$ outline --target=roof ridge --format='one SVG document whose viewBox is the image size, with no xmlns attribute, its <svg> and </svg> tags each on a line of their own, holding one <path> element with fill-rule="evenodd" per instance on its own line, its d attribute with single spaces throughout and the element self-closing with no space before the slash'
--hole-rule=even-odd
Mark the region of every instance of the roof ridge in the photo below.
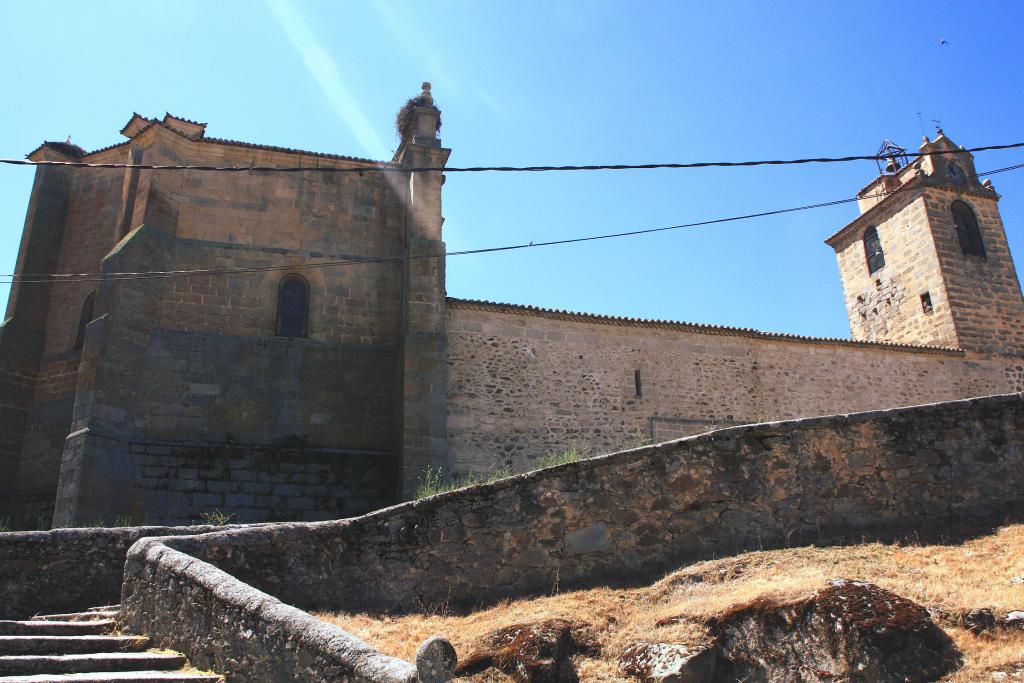
<svg viewBox="0 0 1024 683">
<path fill-rule="evenodd" d="M 165 114 L 164 118 L 172 118 L 184 122 L 204 127 L 208 125 L 206 122 L 201 122 L 176 115 L 169 112 L 165 110 Z"/>
<path fill-rule="evenodd" d="M 80 158 L 88 154 L 83 148 L 73 142 L 61 141 L 44 141 L 25 156 L 30 157 L 44 147 L 48 147 L 57 151 L 62 154 L 69 157 Z"/>
<path fill-rule="evenodd" d="M 905 343 L 858 340 L 829 337 L 818 337 L 781 332 L 771 332 L 741 327 L 658 319 L 651 319 L 572 311 L 527 305 L 447 297 L 447 303 L 454 306 L 480 310 L 494 310 L 504 312 L 535 314 L 540 316 L 616 325 L 668 329 L 685 329 L 701 333 L 809 343 L 830 343 L 877 348 L 947 354 L 964 354 L 962 349 L 950 347 L 914 345 Z"/>
<path fill-rule="evenodd" d="M 219 144 L 271 151 L 351 161 L 355 161 L 390 166 L 394 164 L 385 161 L 339 154 L 323 152 L 318 152 L 307 150 L 248 142 L 215 137 L 204 137 L 196 142 Z"/>
<path fill-rule="evenodd" d="M 393 162 L 346 155 L 255 143 L 215 137 L 206 137 L 192 138 L 168 125 L 159 119 L 144 117 L 134 111 L 132 118 L 122 129 L 122 133 L 133 122 L 138 119 L 144 120 L 148 123 L 138 130 L 135 135 L 127 140 L 89 151 L 74 145 L 82 153 L 71 156 L 88 157 L 126 145 L 153 127 L 158 126 L 192 142 L 203 144 L 216 144 L 289 154 L 301 155 L 386 166 L 394 166 Z M 60 147 L 67 143 L 62 143 L 45 141 L 26 156 L 30 156 L 48 145 L 68 154 Z M 166 112 L 165 115 L 184 122 L 205 127 L 207 124 L 183 118 Z"/>
</svg>

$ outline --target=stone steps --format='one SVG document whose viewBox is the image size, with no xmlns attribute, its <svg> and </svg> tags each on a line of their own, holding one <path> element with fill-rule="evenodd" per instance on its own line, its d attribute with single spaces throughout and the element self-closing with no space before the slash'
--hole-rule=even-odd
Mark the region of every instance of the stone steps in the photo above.
<svg viewBox="0 0 1024 683">
<path fill-rule="evenodd" d="M 70 655 L 0 656 L 0 676 L 25 676 L 37 674 L 57 674 L 80 673 L 170 670 L 175 670 L 184 667 L 186 663 L 185 657 L 176 653 L 128 652 L 126 653 L 97 653 Z"/>
<path fill-rule="evenodd" d="M 60 614 L 44 615 L 38 615 L 31 618 L 32 621 L 91 621 L 109 619 L 115 619 L 118 614 L 116 610 L 111 610 L 107 611 L 91 611 Z"/>
<path fill-rule="evenodd" d="M 112 682 L 223 683 L 223 679 L 217 675 L 183 670 L 187 663 L 185 657 L 177 653 L 143 651 L 151 644 L 147 637 L 127 635 L 114 635 L 118 605 L 110 605 L 81 612 L 38 616 L 24 621 L 0 620 L 0 683 L 57 683 L 61 682 L 98 683 Z"/>
<path fill-rule="evenodd" d="M 127 683 L 148 683 L 152 682 L 169 683 L 223 683 L 223 678 L 212 674 L 192 673 L 177 671 L 129 671 L 127 672 L 110 672 L 32 675 L 28 676 L 0 676 L 0 683 L 106 683 L 110 682 Z"/>
<path fill-rule="evenodd" d="M 139 652 L 149 645 L 149 638 L 137 636 L 90 635 L 76 636 L 50 636 L 29 635 L 25 636 L 0 636 L 0 655 L 46 655 L 79 654 L 111 652 Z"/>
<path fill-rule="evenodd" d="M 67 621 L 32 620 L 22 621 L 0 620 L 0 636 L 16 635 L 99 635 L 108 633 L 113 629 L 115 621 L 107 619 L 95 619 L 91 620 Z"/>
</svg>

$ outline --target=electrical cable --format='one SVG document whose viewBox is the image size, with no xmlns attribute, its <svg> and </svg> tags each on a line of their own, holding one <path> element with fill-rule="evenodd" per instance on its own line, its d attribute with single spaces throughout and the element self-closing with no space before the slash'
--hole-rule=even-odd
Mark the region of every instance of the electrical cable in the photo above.
<svg viewBox="0 0 1024 683">
<path fill-rule="evenodd" d="M 374 162 L 374 165 L 355 167 L 291 167 L 175 165 L 103 163 L 0 158 L 0 164 L 31 166 L 49 166 L 106 169 L 133 169 L 163 171 L 260 172 L 295 173 L 301 172 L 328 173 L 361 173 L 370 172 L 399 173 L 434 172 L 455 173 L 500 172 L 532 172 L 681 169 L 717 167 L 749 167 L 771 165 L 795 165 L 815 163 L 841 163 L 855 161 L 885 161 L 889 156 L 869 155 L 852 155 L 840 157 L 825 157 L 782 160 L 726 161 L 672 163 L 571 165 L 551 166 L 536 165 L 532 166 L 421 167 L 404 168 L 381 162 Z M 965 153 L 1012 149 L 1024 147 L 1024 142 L 1013 143 L 937 152 L 905 152 L 903 156 L 917 158 L 929 156 L 950 156 Z"/>
<path fill-rule="evenodd" d="M 101 275 L 96 273 L 0 275 L 9 280 L 0 280 L 4 284 L 19 283 L 32 284 L 82 282 L 95 282 L 113 280 L 159 279 L 175 277 L 229 275 L 286 270 L 295 271 L 338 266 L 398 262 L 420 259 L 482 254 L 579 243 L 647 234 L 747 220 L 846 204 L 864 199 L 883 198 L 911 189 L 904 186 L 891 191 L 800 206 L 674 225 L 564 239 L 436 253 L 405 255 L 386 257 L 365 257 L 300 264 L 283 264 L 237 268 L 203 269 L 168 271 L 116 272 Z M 979 178 L 1024 168 L 1023 163 L 974 174 L 971 178 Z"/>
</svg>

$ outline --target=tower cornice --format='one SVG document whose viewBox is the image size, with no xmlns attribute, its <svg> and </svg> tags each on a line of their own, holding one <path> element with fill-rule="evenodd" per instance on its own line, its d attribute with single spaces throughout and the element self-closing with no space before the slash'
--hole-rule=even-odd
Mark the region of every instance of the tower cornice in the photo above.
<svg viewBox="0 0 1024 683">
<path fill-rule="evenodd" d="M 978 185 L 966 185 L 953 183 L 943 178 L 929 175 L 919 171 L 917 173 L 870 208 L 825 240 L 826 244 L 834 248 L 845 240 L 849 234 L 872 223 L 889 210 L 898 195 L 909 194 L 916 198 L 924 189 L 933 188 L 950 190 L 962 195 L 997 201 L 1001 198 L 994 190 Z"/>
<path fill-rule="evenodd" d="M 825 243 L 831 247 L 835 248 L 845 240 L 849 234 L 869 225 L 887 212 L 898 197 L 905 195 L 915 200 L 926 185 L 923 175 L 918 174 L 901 184 L 899 188 L 870 208 L 825 240 Z"/>
</svg>

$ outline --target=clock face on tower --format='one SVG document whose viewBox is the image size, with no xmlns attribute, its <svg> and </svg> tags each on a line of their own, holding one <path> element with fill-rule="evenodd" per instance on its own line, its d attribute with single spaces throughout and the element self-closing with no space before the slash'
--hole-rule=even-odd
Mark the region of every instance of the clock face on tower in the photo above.
<svg viewBox="0 0 1024 683">
<path fill-rule="evenodd" d="M 964 184 L 967 180 L 965 172 L 960 166 L 953 162 L 948 162 L 946 166 L 946 171 L 947 175 L 951 181 L 957 184 Z"/>
</svg>

